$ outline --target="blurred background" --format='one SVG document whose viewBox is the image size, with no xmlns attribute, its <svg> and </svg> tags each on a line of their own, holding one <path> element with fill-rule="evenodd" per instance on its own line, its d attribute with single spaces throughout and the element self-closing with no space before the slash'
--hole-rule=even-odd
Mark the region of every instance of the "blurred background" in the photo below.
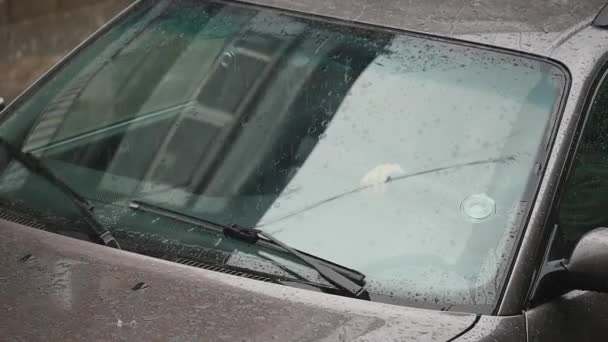
<svg viewBox="0 0 608 342">
<path fill-rule="evenodd" d="M 54 64 L 83 40 L 119 12 L 130 4 L 134 0 L 0 0 L 0 96 L 9 102 Z"/>
</svg>

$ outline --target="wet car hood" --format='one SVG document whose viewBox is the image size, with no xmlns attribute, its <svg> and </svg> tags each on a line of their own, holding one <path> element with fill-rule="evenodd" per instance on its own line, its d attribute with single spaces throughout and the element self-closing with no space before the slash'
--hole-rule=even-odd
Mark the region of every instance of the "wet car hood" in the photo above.
<svg viewBox="0 0 608 342">
<path fill-rule="evenodd" d="M 186 266 L 93 244 L 0 220 L 0 318 L 3 334 L 17 340 L 60 340 L 64 341 L 97 340 L 134 340 L 279 341 L 446 341 L 458 335 L 474 324 L 475 315 L 443 312 L 373 303 L 267 283 Z"/>
</svg>

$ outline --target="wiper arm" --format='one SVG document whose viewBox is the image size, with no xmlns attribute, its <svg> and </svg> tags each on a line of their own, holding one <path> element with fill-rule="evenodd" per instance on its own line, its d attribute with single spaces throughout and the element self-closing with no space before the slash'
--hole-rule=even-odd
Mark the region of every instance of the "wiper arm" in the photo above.
<svg viewBox="0 0 608 342">
<path fill-rule="evenodd" d="M 253 244 L 266 244 L 266 248 L 272 246 L 290 254 L 317 271 L 319 275 L 332 285 L 356 298 L 365 299 L 369 299 L 369 294 L 363 288 L 365 284 L 364 280 L 365 276 L 361 273 L 294 249 L 273 236 L 258 229 L 242 227 L 237 225 L 227 226 L 196 217 L 181 213 L 175 211 L 139 201 L 132 201 L 130 205 L 131 209 L 152 213 L 179 221 L 195 225 L 224 235 L 225 236 Z"/>
<path fill-rule="evenodd" d="M 31 172 L 42 177 L 68 197 L 78 210 L 93 236 L 99 239 L 100 242 L 107 246 L 119 249 L 121 248 L 117 241 L 108 230 L 99 223 L 94 216 L 92 204 L 81 195 L 60 179 L 39 159 L 30 153 L 24 152 L 17 148 L 0 136 L 0 143 L 10 155 Z"/>
<path fill-rule="evenodd" d="M 251 243 L 255 243 L 259 241 L 261 237 L 270 241 L 316 270 L 326 281 L 340 289 L 348 292 L 355 297 L 359 298 L 365 296 L 365 292 L 363 289 L 363 284 L 359 284 L 337 272 L 331 268 L 326 266 L 314 259 L 290 247 L 274 237 L 270 234 L 264 232 L 258 229 L 242 227 L 234 225 L 229 227 L 224 227 L 223 231 L 224 235 L 237 239 Z"/>
</svg>

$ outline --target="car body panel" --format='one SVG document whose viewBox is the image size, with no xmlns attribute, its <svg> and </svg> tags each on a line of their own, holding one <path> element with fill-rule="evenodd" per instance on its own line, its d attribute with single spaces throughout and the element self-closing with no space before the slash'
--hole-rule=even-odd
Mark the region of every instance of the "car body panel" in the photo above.
<svg viewBox="0 0 608 342">
<path fill-rule="evenodd" d="M 466 330 L 475 321 L 476 315 L 443 312 L 373 303 L 278 285 L 205 270 L 104 247 L 8 222 L 0 223 L 0 251 L 3 261 L 0 267 L 0 320 L 4 336 L 30 341 L 41 340 L 79 341 L 84 340 L 159 340 L 263 341 L 445 341 Z"/>
<path fill-rule="evenodd" d="M 549 231 L 544 229 L 547 225 L 548 216 L 552 209 L 559 186 L 567 174 L 569 161 L 574 151 L 572 145 L 583 118 L 582 112 L 588 100 L 587 96 L 600 72 L 603 65 L 608 58 L 608 52 L 605 47 L 596 42 L 608 40 L 608 31 L 592 27 L 588 27 L 579 31 L 555 50 L 551 56 L 555 59 L 561 61 L 570 70 L 571 80 L 571 85 L 558 127 L 556 127 L 552 142 L 547 141 L 547 149 L 551 149 L 550 156 L 541 169 L 544 173 L 543 180 L 539 187 L 533 209 L 528 219 L 528 225 L 523 237 L 521 246 L 512 271 L 512 275 L 506 288 L 502 303 L 496 312 L 501 315 L 514 315 L 520 313 L 525 304 L 526 298 L 534 273 L 538 271 L 541 259 L 544 254 L 544 245 L 549 239 Z"/>
<path fill-rule="evenodd" d="M 526 312 L 526 318 L 530 342 L 561 341 L 598 341 L 605 340 L 608 333 L 608 328 L 605 323 L 608 319 L 608 294 L 585 291 L 573 291 L 547 303 L 540 305 Z"/>
<path fill-rule="evenodd" d="M 481 316 L 474 326 L 460 337 L 454 340 L 460 342 L 493 342 L 497 341 L 504 342 L 515 342 L 526 341 L 527 335 L 525 317 L 522 315 L 517 315 L 515 316 L 507 316 L 503 317 L 489 316 Z"/>
<path fill-rule="evenodd" d="M 602 0 L 545 0 L 537 1 L 515 0 L 503 1 L 499 0 L 479 1 L 462 0 L 452 1 L 433 0 L 423 1 L 385 0 L 380 1 L 370 0 L 350 0 L 346 3 L 340 0 L 312 0 L 304 1 L 282 0 L 245 0 L 247 2 L 352 21 L 431 34 L 439 36 L 457 38 L 546 56 L 553 49 L 574 32 L 592 22 L 606 2 Z"/>
</svg>

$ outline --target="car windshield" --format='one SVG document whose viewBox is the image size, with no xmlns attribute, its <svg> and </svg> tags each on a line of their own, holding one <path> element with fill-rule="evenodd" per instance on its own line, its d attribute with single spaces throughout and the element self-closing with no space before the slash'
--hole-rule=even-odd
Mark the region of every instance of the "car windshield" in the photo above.
<svg viewBox="0 0 608 342">
<path fill-rule="evenodd" d="M 56 175 L 94 204 L 98 220 L 118 237 L 136 234 L 159 236 L 166 244 L 220 249 L 234 260 L 255 253 L 241 242 L 221 243 L 224 239 L 150 213 L 133 210 L 128 205 L 139 201 L 222 224 L 258 228 L 292 247 L 364 273 L 371 299 L 422 306 L 495 306 L 538 182 L 538 172 L 567 82 L 563 69 L 541 59 L 419 35 L 382 29 L 250 5 L 208 1 L 142 1 L 19 100 L 2 119 L 0 135 L 22 150 L 40 158 Z M 54 220 L 77 221 L 77 213 L 62 194 L 14 161 L 1 164 L 0 195 L 5 208 L 17 205 Z"/>
</svg>

